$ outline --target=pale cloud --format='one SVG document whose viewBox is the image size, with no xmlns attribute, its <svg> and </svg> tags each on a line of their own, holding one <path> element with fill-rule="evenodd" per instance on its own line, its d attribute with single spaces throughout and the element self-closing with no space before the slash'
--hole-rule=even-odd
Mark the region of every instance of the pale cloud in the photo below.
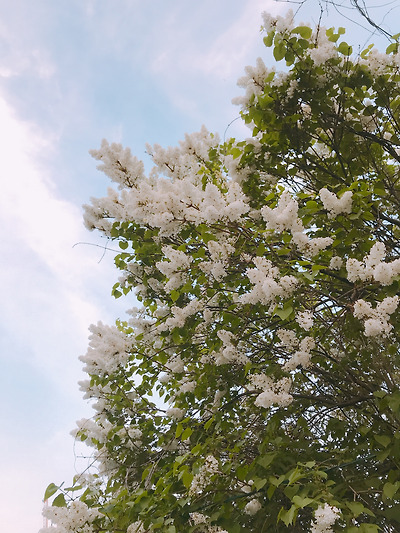
<svg viewBox="0 0 400 533">
<path fill-rule="evenodd" d="M 285 5 L 274 1 L 252 0 L 236 5 L 236 15 L 227 26 L 214 34 L 214 39 L 191 31 L 200 24 L 194 15 L 185 17 L 179 11 L 173 13 L 164 21 L 163 34 L 153 45 L 153 53 L 150 66 L 155 78 L 163 81 L 163 87 L 174 106 L 189 116 L 195 117 L 200 121 L 204 121 L 204 112 L 208 107 L 211 116 L 217 107 L 219 116 L 234 117 L 235 111 L 230 102 L 231 98 L 236 95 L 236 81 L 242 74 L 246 64 L 254 63 L 257 56 L 266 52 L 260 31 L 262 20 L 261 15 L 264 10 L 276 14 L 288 9 Z M 198 87 L 202 87 L 203 92 L 199 95 Z M 205 87 L 208 93 L 203 93 Z"/>
<path fill-rule="evenodd" d="M 2 246 L 0 252 L 1 305 L 0 310 L 0 358 L 3 370 L 0 400 L 4 408 L 1 412 L 2 436 L 0 440 L 0 455 L 8 460 L 2 463 L 2 486 L 0 490 L 0 513 L 5 529 L 18 533 L 38 530 L 42 523 L 41 500 L 45 487 L 52 481 L 70 483 L 74 474 L 73 440 L 68 433 L 82 415 L 91 416 L 89 408 L 82 400 L 77 381 L 85 378 L 78 356 L 86 351 L 89 324 L 99 319 L 112 322 L 122 308 L 112 301 L 109 290 L 116 277 L 110 255 L 98 264 L 102 251 L 88 246 L 74 246 L 76 242 L 92 240 L 83 227 L 81 208 L 58 197 L 55 184 L 56 178 L 48 163 L 56 154 L 57 137 L 47 137 L 33 124 L 19 119 L 5 99 L 0 96 L 0 172 L 2 187 L 0 198 L 0 222 L 2 230 Z"/>
<path fill-rule="evenodd" d="M 2 180 L 2 193 L 0 197 L 0 222 L 3 232 L 0 271 L 3 303 L 0 313 L 2 327 L 7 328 L 28 345 L 32 364 L 36 364 L 62 387 L 72 379 L 77 377 L 80 367 L 77 358 L 84 349 L 87 341 L 87 328 L 90 323 L 99 319 L 111 319 L 110 313 L 105 311 L 105 303 L 99 304 L 102 297 L 105 302 L 112 284 L 109 278 L 116 278 L 108 255 L 100 265 L 96 262 L 100 252 L 87 246 L 74 246 L 75 242 L 88 241 L 88 233 L 83 229 L 81 209 L 58 197 L 51 174 L 45 164 L 46 156 L 52 153 L 54 139 L 45 139 L 37 129 L 31 124 L 18 120 L 4 99 L 0 99 L 1 146 L 0 173 Z"/>
</svg>

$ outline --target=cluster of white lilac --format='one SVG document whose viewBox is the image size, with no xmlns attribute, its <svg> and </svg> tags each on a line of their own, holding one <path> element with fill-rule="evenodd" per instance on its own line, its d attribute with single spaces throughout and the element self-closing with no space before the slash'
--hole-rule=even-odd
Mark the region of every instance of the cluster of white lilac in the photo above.
<svg viewBox="0 0 400 533">
<path fill-rule="evenodd" d="M 333 532 L 332 526 L 340 516 L 340 510 L 337 508 L 326 503 L 324 505 L 320 505 L 315 512 L 314 515 L 315 518 L 311 528 L 310 533 L 329 533 Z"/>
<path fill-rule="evenodd" d="M 69 507 L 63 507 L 51 506 L 43 508 L 43 516 L 52 522 L 53 526 L 51 527 L 42 528 L 38 533 L 94 533 L 95 531 L 93 524 L 95 520 L 103 515 L 95 508 L 90 508 L 83 502 L 77 500 L 70 503 Z"/>
<path fill-rule="evenodd" d="M 170 316 L 168 316 L 164 322 L 160 323 L 157 327 L 157 333 L 164 331 L 168 329 L 172 329 L 176 327 L 183 327 L 187 318 L 194 315 L 198 312 L 203 310 L 204 303 L 196 298 L 195 298 L 186 305 L 182 307 L 174 306 L 170 307 Z"/>
<path fill-rule="evenodd" d="M 286 406 L 292 402 L 293 398 L 289 392 L 292 382 L 290 378 L 285 377 L 276 382 L 275 382 L 267 375 L 261 373 L 250 376 L 249 381 L 250 382 L 249 387 L 250 390 L 259 390 L 263 391 L 256 397 L 254 404 L 257 406 L 267 408 L 273 405 Z"/>
<path fill-rule="evenodd" d="M 291 351 L 295 350 L 290 358 L 283 366 L 283 370 L 290 371 L 295 369 L 299 366 L 305 368 L 309 366 L 311 362 L 311 352 L 315 347 L 315 341 L 312 337 L 308 336 L 300 340 L 298 338 L 295 332 L 291 330 L 279 329 L 277 331 L 277 335 L 281 342 L 280 345 L 285 348 Z M 307 328 L 309 324 L 307 320 Z"/>
<path fill-rule="evenodd" d="M 335 194 L 331 192 L 326 188 L 322 188 L 319 192 L 319 195 L 323 204 L 325 208 L 328 212 L 328 218 L 334 218 L 340 214 L 347 214 L 351 213 L 352 209 L 352 198 L 353 194 L 352 191 L 347 191 L 339 198 Z"/>
<path fill-rule="evenodd" d="M 312 328 L 314 321 L 313 316 L 313 312 L 309 310 L 307 310 L 302 312 L 298 312 L 296 315 L 296 321 L 300 326 L 302 328 L 307 331 L 308 331 Z"/>
<path fill-rule="evenodd" d="M 265 64 L 263 60 L 259 57 L 256 61 L 256 65 L 254 67 L 249 65 L 245 67 L 245 75 L 238 79 L 237 85 L 245 90 L 244 95 L 236 97 L 231 100 L 233 104 L 242 106 L 245 110 L 252 98 L 259 96 L 263 94 L 268 76 L 272 73 L 275 77 L 275 69 L 273 68 L 269 69 Z"/>
<path fill-rule="evenodd" d="M 283 369 L 287 371 L 293 370 L 300 366 L 306 369 L 311 363 L 311 352 L 315 347 L 315 340 L 311 337 L 307 336 L 300 341 L 297 352 L 295 351 L 288 361 L 283 365 Z"/>
<path fill-rule="evenodd" d="M 354 309 L 353 313 L 356 318 L 365 319 L 364 326 L 365 335 L 369 337 L 376 336 L 387 336 L 393 328 L 393 325 L 389 323 L 390 315 L 396 311 L 399 303 L 399 298 L 397 295 L 393 297 L 387 297 L 377 304 L 377 306 L 373 309 L 371 303 L 367 302 L 362 299 L 357 300 L 354 305 Z"/>
<path fill-rule="evenodd" d="M 199 266 L 202 271 L 208 275 L 213 277 L 216 281 L 221 281 L 226 275 L 226 268 L 228 265 L 228 258 L 235 252 L 235 248 L 233 245 L 233 239 L 223 234 L 217 234 L 216 236 L 217 240 L 211 240 L 207 243 L 207 247 L 209 254 L 210 261 L 202 261 Z"/>
<path fill-rule="evenodd" d="M 278 268 L 273 266 L 272 262 L 264 257 L 255 257 L 253 261 L 256 268 L 247 268 L 246 273 L 247 277 L 254 286 L 249 292 L 245 293 L 239 297 L 239 303 L 244 304 L 252 304 L 261 303 L 265 305 L 273 305 L 278 298 L 288 299 L 293 294 L 297 287 L 298 281 L 294 276 L 284 276 L 280 277 L 280 272 Z"/>
<path fill-rule="evenodd" d="M 115 372 L 119 366 L 124 366 L 128 359 L 131 347 L 131 342 L 126 335 L 115 326 L 111 326 L 105 325 L 100 322 L 96 325 L 91 325 L 89 329 L 91 333 L 89 340 L 89 346 L 86 355 L 80 357 L 80 359 L 85 365 L 83 370 L 89 374 L 95 374 L 100 376 Z"/>
<path fill-rule="evenodd" d="M 244 512 L 249 515 L 255 515 L 262 507 L 262 505 L 258 499 L 254 498 L 247 503 L 244 509 Z"/>
<path fill-rule="evenodd" d="M 364 281 L 375 281 L 385 286 L 389 285 L 393 282 L 394 278 L 400 274 L 400 259 L 396 259 L 390 262 L 383 261 L 386 255 L 386 249 L 384 244 L 380 242 L 376 242 L 372 247 L 369 253 L 362 262 L 361 262 L 354 258 L 349 258 L 346 263 L 347 275 L 347 279 L 352 282 L 359 280 Z"/>
<path fill-rule="evenodd" d="M 315 66 L 324 65 L 328 61 L 333 58 L 338 58 L 338 53 L 334 42 L 330 41 L 326 33 L 326 28 L 320 27 L 318 31 L 314 31 L 311 39 L 314 45 L 313 47 L 309 48 L 307 54 L 312 60 Z"/>
<path fill-rule="evenodd" d="M 194 495 L 200 493 L 209 485 L 211 481 L 211 477 L 219 472 L 219 464 L 217 459 L 213 455 L 208 455 L 205 460 L 198 473 L 194 476 L 189 489 L 189 494 Z"/>
<path fill-rule="evenodd" d="M 144 529 L 142 521 L 135 521 L 134 523 L 130 524 L 128 528 L 127 529 L 127 533 L 146 533 L 146 530 Z"/>
<path fill-rule="evenodd" d="M 102 162 L 97 168 L 102 171 L 114 181 L 119 184 L 119 188 L 131 187 L 139 180 L 144 179 L 144 167 L 143 162 L 132 156 L 131 152 L 129 148 L 123 148 L 121 144 L 115 143 L 110 144 L 103 138 L 100 150 L 90 150 L 90 154 L 97 160 Z"/>
<path fill-rule="evenodd" d="M 200 133 L 189 136 L 180 148 L 164 150 L 158 146 L 153 147 L 151 154 L 157 166 L 151 172 L 149 178 L 142 175 L 130 186 L 124 188 L 119 192 L 109 189 L 107 198 L 93 199 L 91 206 L 84 206 L 85 212 L 84 218 L 86 226 L 90 229 L 97 228 L 109 235 L 114 221 L 134 220 L 138 223 L 160 229 L 160 236 L 172 235 L 180 231 L 183 222 L 198 224 L 205 223 L 211 224 L 218 221 L 231 222 L 236 221 L 250 210 L 247 200 L 239 184 L 231 180 L 226 180 L 221 173 L 220 179 L 225 181 L 226 192 L 222 192 L 214 183 L 207 183 L 204 188 L 201 179 L 202 172 L 206 172 L 201 158 L 207 159 L 209 147 L 218 147 L 218 138 L 213 138 L 204 127 Z M 105 162 L 101 168 L 115 181 L 121 181 L 115 169 L 115 161 L 109 162 L 112 157 L 110 148 L 106 143 L 96 154 L 97 158 Z M 119 145 L 115 156 L 116 160 L 122 149 Z M 189 144 L 193 145 L 191 150 Z"/>
<path fill-rule="evenodd" d="M 171 246 L 163 246 L 162 251 L 164 256 L 163 260 L 156 263 L 157 269 L 166 276 L 168 277 L 168 281 L 165 285 L 165 291 L 169 292 L 182 286 L 186 280 L 185 271 L 189 268 L 193 258 L 182 251 L 176 249 Z"/>
<path fill-rule="evenodd" d="M 207 524 L 209 517 L 201 513 L 195 512 L 194 512 L 190 514 L 190 519 L 192 524 L 195 525 L 202 525 L 206 529 L 201 529 L 206 533 L 228 533 L 227 531 L 218 526 L 211 526 Z"/>
<path fill-rule="evenodd" d="M 235 343 L 235 337 L 232 332 L 222 329 L 217 332 L 218 337 L 223 343 L 222 348 L 217 352 L 212 352 L 211 357 L 215 360 L 215 364 L 217 365 L 237 363 L 240 364 L 245 364 L 248 360 L 245 354 L 238 345 L 237 340 Z"/>
<path fill-rule="evenodd" d="M 328 247 L 334 241 L 329 237 L 322 237 L 310 238 L 307 234 L 302 222 L 298 215 L 298 211 L 299 207 L 296 199 L 292 197 L 288 190 L 282 192 L 275 209 L 265 206 L 261 209 L 262 216 L 266 223 L 266 228 L 278 232 L 282 232 L 286 230 L 291 232 L 293 241 L 299 250 L 305 254 L 312 257 L 316 255 L 321 251 Z"/>
</svg>

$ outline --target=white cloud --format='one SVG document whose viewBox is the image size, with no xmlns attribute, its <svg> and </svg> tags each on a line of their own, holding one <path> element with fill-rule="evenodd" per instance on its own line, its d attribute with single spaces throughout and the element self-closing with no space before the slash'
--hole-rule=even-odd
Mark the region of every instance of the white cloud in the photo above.
<svg viewBox="0 0 400 533">
<path fill-rule="evenodd" d="M 72 439 L 68 433 L 74 426 L 74 420 L 89 412 L 82 399 L 76 382 L 84 377 L 77 357 L 86 350 L 89 323 L 99 320 L 113 321 L 119 308 L 109 296 L 111 284 L 116 276 L 108 256 L 99 264 L 100 250 L 85 246 L 73 246 L 76 242 L 89 240 L 83 226 L 80 208 L 58 197 L 55 185 L 56 176 L 52 175 L 46 162 L 55 155 L 54 138 L 46 139 L 34 125 L 20 120 L 0 95 L 0 169 L 1 183 L 0 208 L 0 226 L 2 230 L 2 245 L 0 251 L 0 274 L 1 286 L 0 327 L 1 331 L 0 354 L 4 377 L 0 391 L 0 401 L 4 407 L 0 421 L 3 429 L 0 441 L 0 455 L 8 460 L 2 467 L 2 487 L 0 491 L 0 511 L 3 527 L 16 533 L 37 530 L 41 525 L 41 496 L 49 481 L 70 481 L 73 474 Z"/>
<path fill-rule="evenodd" d="M 241 3 L 234 18 L 226 28 L 221 28 L 219 32 L 214 32 L 214 38 L 210 38 L 205 33 L 200 35 L 194 31 L 200 24 L 195 15 L 188 16 L 185 12 L 186 18 L 178 11 L 170 15 L 165 22 L 162 35 L 155 40 L 150 66 L 156 79 L 162 80 L 164 89 L 173 104 L 188 115 L 203 121 L 204 110 L 208 108 L 212 116 L 216 107 L 221 115 L 225 110 L 225 117 L 232 116 L 232 108 L 230 100 L 235 94 L 231 94 L 235 89 L 237 79 L 241 76 L 247 63 L 253 63 L 258 55 L 264 54 L 265 50 L 259 30 L 262 22 L 261 14 L 264 10 L 278 14 L 288 7 L 272 0 L 254 0 Z"/>
</svg>

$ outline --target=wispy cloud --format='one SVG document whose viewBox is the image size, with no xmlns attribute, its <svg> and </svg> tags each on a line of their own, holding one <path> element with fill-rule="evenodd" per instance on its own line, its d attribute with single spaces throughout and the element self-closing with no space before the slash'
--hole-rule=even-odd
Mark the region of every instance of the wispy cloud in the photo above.
<svg viewBox="0 0 400 533">
<path fill-rule="evenodd" d="M 1 506 L 5 506 L 1 514 L 16 533 L 32 530 L 32 526 L 40 526 L 41 497 L 45 486 L 56 477 L 69 481 L 74 473 L 72 466 L 72 439 L 68 435 L 76 420 L 88 409 L 81 400 L 77 381 L 84 378 L 78 356 L 86 350 L 89 323 L 100 319 L 112 322 L 123 310 L 110 296 L 110 288 L 115 279 L 115 272 L 109 255 L 99 264 L 102 250 L 86 246 L 73 246 L 78 242 L 92 240 L 82 226 L 81 208 L 57 196 L 56 177 L 49 162 L 57 151 L 57 137 L 46 137 L 38 127 L 19 118 L 4 98 L 0 96 L 0 173 L 2 185 L 0 199 L 0 223 L 2 230 L 0 261 L 1 302 L 0 311 L 0 358 L 3 370 L 1 378 L 0 401 L 5 408 L 0 413 L 3 439 L 0 443 L 0 453 L 12 467 L 2 467 Z M 21 508 L 21 501 L 27 501 L 15 527 L 12 512 Z"/>
</svg>

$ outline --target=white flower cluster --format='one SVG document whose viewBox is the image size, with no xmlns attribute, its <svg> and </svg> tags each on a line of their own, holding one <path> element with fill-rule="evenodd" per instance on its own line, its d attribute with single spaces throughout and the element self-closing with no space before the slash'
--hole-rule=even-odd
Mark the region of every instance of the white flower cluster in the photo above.
<svg viewBox="0 0 400 533">
<path fill-rule="evenodd" d="M 277 206 L 273 209 L 265 205 L 261 210 L 262 216 L 266 222 L 266 228 L 278 232 L 289 230 L 292 234 L 292 239 L 300 251 L 313 257 L 332 243 L 334 241 L 329 237 L 322 237 L 310 238 L 307 234 L 301 220 L 298 216 L 298 203 L 290 194 L 286 189 L 279 198 Z"/>
<path fill-rule="evenodd" d="M 259 394 L 254 402 L 256 406 L 267 408 L 275 404 L 281 406 L 287 406 L 292 402 L 293 398 L 289 393 L 290 388 L 292 383 L 290 379 L 286 377 L 276 382 L 275 382 L 268 376 L 264 374 L 256 374 L 249 377 L 250 384 L 249 388 L 255 390 L 260 390 L 264 391 Z"/>
<path fill-rule="evenodd" d="M 43 508 L 43 516 L 51 521 L 56 527 L 42 528 L 39 533 L 94 533 L 95 531 L 93 523 L 96 518 L 103 516 L 96 508 L 90 508 L 83 502 L 77 500 L 72 502 L 68 507 L 61 507 L 51 506 Z"/>
<path fill-rule="evenodd" d="M 243 96 L 239 96 L 232 99 L 232 103 L 236 105 L 241 105 L 243 109 L 248 105 L 250 101 L 254 96 L 256 97 L 262 94 L 265 88 L 265 80 L 271 72 L 275 72 L 275 70 L 267 68 L 260 56 L 256 61 L 256 66 L 245 66 L 245 75 L 238 79 L 237 85 L 245 90 L 245 94 Z"/>
<path fill-rule="evenodd" d="M 339 517 L 340 515 L 340 511 L 338 508 L 328 505 L 326 502 L 324 505 L 320 505 L 315 512 L 314 515 L 315 518 L 311 528 L 310 533 L 329 533 L 333 532 L 332 526 Z"/>
<path fill-rule="evenodd" d="M 209 520 L 209 517 L 197 512 L 192 512 L 194 513 L 190 513 L 190 518 L 193 525 L 199 525 L 203 524 L 206 529 L 202 529 L 202 531 L 204 531 L 208 533 L 229 533 L 225 530 L 224 530 L 218 526 L 213 526 L 207 525 L 207 521 Z"/>
<path fill-rule="evenodd" d="M 347 214 L 351 213 L 352 209 L 352 198 L 353 194 L 352 191 L 346 191 L 339 199 L 335 194 L 331 192 L 325 188 L 323 188 L 318 192 L 325 209 L 328 211 L 328 218 L 334 218 L 340 214 Z"/>
<path fill-rule="evenodd" d="M 388 322 L 390 315 L 396 311 L 399 303 L 399 298 L 397 295 L 393 297 L 387 297 L 378 304 L 374 310 L 370 303 L 361 299 L 356 301 L 354 305 L 354 309 L 353 313 L 356 318 L 365 319 L 364 326 L 365 334 L 367 337 L 376 336 L 387 336 L 393 327 L 393 325 Z"/>
<path fill-rule="evenodd" d="M 298 281 L 294 276 L 283 276 L 279 278 L 279 269 L 272 264 L 269 260 L 263 257 L 255 257 L 253 261 L 256 268 L 247 268 L 246 274 L 250 281 L 254 286 L 249 292 L 240 296 L 239 302 L 243 304 L 255 304 L 260 302 L 265 305 L 270 305 L 278 298 L 289 298 L 293 293 L 297 287 Z"/>
<path fill-rule="evenodd" d="M 263 507 L 258 499 L 254 498 L 246 504 L 245 509 L 244 507 L 244 512 L 249 515 L 254 515 Z"/>
<path fill-rule="evenodd" d="M 281 345 L 287 348 L 292 349 L 296 348 L 299 344 L 299 340 L 297 338 L 295 331 L 291 330 L 283 329 L 279 329 L 276 333 L 281 342 Z"/>
<path fill-rule="evenodd" d="M 364 281 L 370 281 L 374 280 L 382 285 L 386 286 L 391 284 L 396 276 L 400 275 L 400 259 L 396 259 L 390 262 L 384 262 L 383 260 L 386 254 L 386 249 L 384 244 L 380 242 L 376 242 L 372 247 L 368 255 L 364 258 L 363 263 L 353 258 L 349 258 L 346 263 L 347 275 L 347 279 L 352 282 L 359 280 Z"/>
<path fill-rule="evenodd" d="M 337 256 L 333 256 L 330 261 L 329 266 L 330 269 L 335 270 L 340 270 L 343 264 L 343 261 L 341 257 Z"/>
<path fill-rule="evenodd" d="M 108 326 L 100 322 L 96 325 L 92 325 L 88 328 L 92 333 L 89 338 L 89 346 L 86 355 L 79 358 L 85 365 L 83 370 L 89 374 L 103 375 L 116 371 L 119 366 L 125 364 L 129 357 L 129 351 L 131 344 L 127 336 L 115 326 Z"/>
<path fill-rule="evenodd" d="M 189 489 L 189 494 L 194 495 L 202 492 L 205 487 L 210 483 L 211 477 L 219 472 L 219 464 L 217 459 L 214 456 L 210 455 L 206 457 L 203 465 L 200 469 L 198 473 L 194 476 Z"/>
<path fill-rule="evenodd" d="M 106 443 L 109 439 L 109 435 L 112 431 L 114 427 L 107 419 L 103 417 L 102 419 L 97 419 L 95 423 L 93 420 L 84 418 L 77 421 L 77 427 L 69 433 L 75 438 L 78 438 L 82 434 L 86 436 L 89 442 L 89 443 L 93 440 L 97 441 L 102 444 Z"/>
<path fill-rule="evenodd" d="M 146 533 L 144 528 L 143 525 L 142 521 L 137 521 L 133 523 L 127 528 L 127 533 Z"/>
<path fill-rule="evenodd" d="M 306 368 L 310 365 L 311 359 L 311 352 L 315 347 L 315 342 L 313 338 L 308 336 L 300 341 L 299 348 L 283 366 L 283 370 L 290 371 L 295 369 L 299 366 Z"/>
<path fill-rule="evenodd" d="M 313 316 L 313 312 L 308 310 L 302 312 L 298 312 L 296 315 L 296 321 L 300 326 L 302 328 L 307 331 L 308 331 L 312 328 L 314 321 Z"/>
<path fill-rule="evenodd" d="M 290 32 L 294 27 L 294 17 L 293 10 L 289 9 L 284 17 L 280 16 L 274 16 L 267 12 L 262 12 L 263 25 L 262 29 L 267 33 L 272 30 L 274 30 L 279 33 Z"/>
<path fill-rule="evenodd" d="M 218 339 L 222 340 L 223 344 L 222 348 L 217 352 L 212 352 L 211 356 L 215 359 L 216 366 L 217 365 L 237 363 L 240 364 L 244 364 L 247 362 L 247 358 L 245 354 L 234 344 L 235 336 L 230 332 L 222 329 L 217 332 Z"/>
<path fill-rule="evenodd" d="M 90 150 L 89 153 L 97 160 L 102 162 L 97 168 L 102 171 L 115 182 L 119 184 L 119 188 L 132 187 L 137 180 L 143 179 L 144 175 L 144 167 L 143 162 L 132 156 L 131 152 L 129 148 L 123 148 L 121 144 L 117 143 L 110 144 L 103 138 L 100 150 Z"/>
<path fill-rule="evenodd" d="M 165 285 L 165 291 L 169 292 L 174 289 L 177 289 L 184 284 L 186 280 L 185 271 L 189 268 L 192 261 L 192 257 L 179 250 L 175 249 L 171 246 L 163 246 L 162 251 L 164 255 L 164 259 L 156 263 L 156 266 L 159 271 L 169 278 L 168 282 Z"/>
<path fill-rule="evenodd" d="M 185 414 L 185 411 L 182 409 L 174 407 L 171 407 L 166 410 L 166 415 L 171 418 L 178 420 L 183 418 Z"/>
<path fill-rule="evenodd" d="M 314 32 L 311 39 L 315 46 L 308 50 L 308 55 L 313 61 L 315 66 L 323 65 L 328 61 L 333 58 L 338 57 L 338 53 L 336 49 L 335 43 L 329 40 L 328 36 L 326 34 L 326 28 L 320 27 L 317 32 Z"/>
<path fill-rule="evenodd" d="M 221 180 L 225 180 L 224 187 L 226 191 L 222 192 L 218 186 L 209 182 L 204 188 L 201 178 L 204 168 L 204 161 L 208 156 L 208 149 L 218 146 L 218 139 L 211 136 L 205 128 L 198 134 L 188 136 L 180 148 L 164 150 L 158 146 L 153 147 L 151 154 L 154 161 L 158 166 L 153 169 L 148 178 L 140 176 L 132 186 L 123 188 L 119 193 L 110 188 L 107 198 L 92 199 L 92 205 L 84 206 L 85 212 L 84 218 L 86 226 L 90 229 L 98 228 L 109 236 L 113 221 L 133 220 L 137 223 L 160 229 L 160 236 L 173 235 L 180 231 L 184 222 L 197 224 L 206 223 L 212 224 L 218 221 L 231 222 L 236 221 L 251 209 L 239 184 L 220 175 Z M 115 175 L 113 179 L 120 182 L 120 177 Z"/>
<path fill-rule="evenodd" d="M 171 312 L 172 316 L 170 316 L 162 323 L 157 327 L 157 333 L 167 329 L 172 329 L 176 327 L 183 327 L 187 318 L 194 315 L 203 309 L 203 303 L 197 299 L 192 299 L 187 305 L 182 307 L 174 306 L 171 307 Z"/>
<path fill-rule="evenodd" d="M 199 266 L 202 271 L 208 275 L 213 277 L 216 281 L 221 281 L 226 275 L 226 268 L 228 264 L 228 259 L 235 251 L 232 240 L 224 235 L 216 234 L 217 240 L 210 240 L 207 244 L 207 248 L 209 253 L 210 261 L 202 261 Z"/>
<path fill-rule="evenodd" d="M 219 145 L 220 139 L 218 135 L 211 135 L 203 124 L 200 131 L 189 134 L 185 134 L 185 139 L 179 142 L 179 146 L 164 148 L 157 144 L 153 146 L 146 144 L 146 150 L 151 157 L 155 166 L 152 171 L 151 176 L 158 176 L 161 174 L 174 179 L 185 179 L 188 173 L 192 174 L 193 163 L 203 162 L 208 159 L 209 150 Z M 199 176 L 197 176 L 196 183 L 199 181 Z"/>
<path fill-rule="evenodd" d="M 282 368 L 287 371 L 293 370 L 299 366 L 305 368 L 310 365 L 311 357 L 311 352 L 315 347 L 315 342 L 312 337 L 308 336 L 299 341 L 294 331 L 283 329 L 277 330 L 277 335 L 281 342 L 281 346 L 282 346 L 290 350 L 296 350 L 287 362 L 283 366 Z M 308 315 L 305 325 L 309 326 L 309 318 Z"/>
</svg>

